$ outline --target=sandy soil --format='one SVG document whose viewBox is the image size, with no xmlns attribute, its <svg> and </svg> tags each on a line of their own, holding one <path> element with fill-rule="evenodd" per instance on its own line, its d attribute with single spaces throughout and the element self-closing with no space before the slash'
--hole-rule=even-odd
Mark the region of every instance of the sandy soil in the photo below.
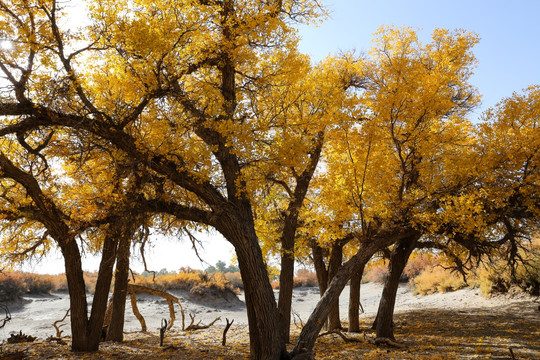
<svg viewBox="0 0 540 360">
<path fill-rule="evenodd" d="M 51 295 L 26 296 L 19 302 L 7 304 L 11 312 L 11 320 L 0 331 L 0 339 L 5 339 L 12 333 L 22 331 L 33 336 L 44 338 L 56 334 L 52 324 L 63 317 L 69 306 L 68 296 L 64 293 L 56 293 Z M 524 294 L 509 296 L 498 296 L 487 298 L 474 289 L 464 289 L 448 293 L 439 293 L 426 296 L 414 295 L 408 285 L 404 284 L 399 287 L 396 304 L 396 312 L 427 309 L 450 310 L 467 310 L 476 308 L 491 309 L 515 303 L 535 300 Z M 171 293 L 178 297 L 184 308 L 187 326 L 190 322 L 189 314 L 195 315 L 195 321 L 205 325 L 220 316 L 221 320 L 215 324 L 225 325 L 225 318 L 234 319 L 236 325 L 247 325 L 247 317 L 242 295 L 238 296 L 217 297 L 213 296 L 201 298 L 184 291 L 172 291 Z M 145 318 L 149 330 L 159 329 L 162 319 L 169 319 L 169 309 L 165 300 L 161 298 L 147 295 L 138 295 L 138 309 Z M 293 294 L 293 314 L 297 321 L 306 321 L 319 300 L 318 288 L 296 288 Z M 361 287 L 361 300 L 364 311 L 363 317 L 369 318 L 376 313 L 382 289 L 382 284 L 368 283 Z M 128 300 L 125 331 L 137 331 L 141 329 L 140 324 L 131 310 L 131 306 Z M 340 298 L 341 317 L 347 321 L 349 289 L 346 286 Z M 177 312 L 177 321 L 173 328 L 182 329 L 179 307 L 175 305 Z M 65 335 L 70 334 L 69 321 L 62 326 Z"/>
</svg>

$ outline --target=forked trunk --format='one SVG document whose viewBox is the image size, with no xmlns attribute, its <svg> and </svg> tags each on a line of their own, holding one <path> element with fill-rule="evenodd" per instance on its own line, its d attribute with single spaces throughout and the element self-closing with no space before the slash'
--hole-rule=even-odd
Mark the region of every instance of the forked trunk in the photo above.
<svg viewBox="0 0 540 360">
<path fill-rule="evenodd" d="M 65 260 L 66 276 L 68 284 L 68 289 L 70 297 L 71 320 L 72 336 L 72 350 L 78 352 L 90 352 L 98 350 L 101 337 L 101 331 L 103 324 L 107 305 L 107 301 L 112 277 L 112 271 L 116 255 L 116 242 L 109 236 L 105 237 L 102 254 L 90 316 L 90 319 L 88 316 L 86 292 L 80 253 L 75 239 L 70 239 L 61 245 L 61 249 Z"/>
<path fill-rule="evenodd" d="M 411 254 L 416 245 L 417 237 L 405 239 L 399 242 L 393 250 L 390 257 L 388 275 L 386 278 L 374 326 L 376 330 L 376 336 L 384 338 L 394 339 L 393 328 L 393 316 L 396 297 L 400 278 Z"/>
<path fill-rule="evenodd" d="M 123 233 L 119 241 L 118 247 L 113 295 L 111 319 L 107 329 L 106 340 L 123 342 L 124 322 L 129 272 L 129 264 L 131 237 L 132 233 Z"/>
</svg>

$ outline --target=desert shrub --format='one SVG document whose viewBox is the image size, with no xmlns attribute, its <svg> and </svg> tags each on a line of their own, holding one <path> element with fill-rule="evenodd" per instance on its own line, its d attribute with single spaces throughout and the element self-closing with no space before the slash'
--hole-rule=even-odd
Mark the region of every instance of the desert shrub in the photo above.
<svg viewBox="0 0 540 360">
<path fill-rule="evenodd" d="M 86 291 L 93 294 L 95 290 L 98 274 L 97 272 L 83 272 L 83 277 L 85 284 Z"/>
<path fill-rule="evenodd" d="M 229 272 L 224 274 L 226 279 L 231 285 L 232 287 L 236 289 L 242 290 L 244 289 L 242 280 L 240 272 Z"/>
<path fill-rule="evenodd" d="M 154 277 L 138 275 L 135 278 L 135 284 L 156 288 L 163 290 L 185 290 L 197 294 L 202 295 L 212 291 L 215 292 L 224 291 L 237 293 L 241 288 L 241 281 L 239 273 L 231 273 L 226 275 L 222 273 L 207 274 L 200 271 L 192 271 L 184 273 L 159 275 Z M 228 278 L 232 279 L 236 279 L 234 285 Z"/>
<path fill-rule="evenodd" d="M 293 277 L 293 288 L 302 287 L 318 287 L 318 282 L 316 274 L 314 271 L 307 269 L 299 269 L 296 276 Z M 280 289 L 280 284 L 278 278 L 277 280 L 271 281 L 271 285 L 274 290 Z"/>
<path fill-rule="evenodd" d="M 386 279 L 388 268 L 388 264 L 383 262 L 379 262 L 374 264 L 368 264 L 365 269 L 362 279 L 362 282 L 366 283 L 367 282 L 377 282 L 382 283 Z"/>
<path fill-rule="evenodd" d="M 432 254 L 426 253 L 418 253 L 414 252 L 410 257 L 404 269 L 403 273 L 403 277 L 405 281 L 410 280 L 414 278 L 424 271 L 425 269 L 436 266 L 439 261 L 440 261 L 440 257 Z"/>
<path fill-rule="evenodd" d="M 32 294 L 50 294 L 51 291 L 54 290 L 54 286 L 55 282 L 53 280 L 55 276 L 49 275 L 45 275 L 29 273 L 24 273 L 23 275 L 25 287 L 26 292 Z"/>
<path fill-rule="evenodd" d="M 294 278 L 293 283 L 293 287 L 318 287 L 318 283 L 316 274 L 315 272 L 308 269 L 298 269 L 297 274 Z"/>
<path fill-rule="evenodd" d="M 26 292 L 24 281 L 23 273 L 15 272 L 11 272 L 7 273 L 0 273 L 0 301 L 11 301 L 16 299 L 22 295 Z"/>
<path fill-rule="evenodd" d="M 447 269 L 436 266 L 434 267 L 429 267 L 425 269 L 417 276 L 412 281 L 414 289 L 414 294 L 426 295 L 438 292 L 445 292 L 457 290 L 467 286 L 467 284 L 461 276 Z"/>
</svg>

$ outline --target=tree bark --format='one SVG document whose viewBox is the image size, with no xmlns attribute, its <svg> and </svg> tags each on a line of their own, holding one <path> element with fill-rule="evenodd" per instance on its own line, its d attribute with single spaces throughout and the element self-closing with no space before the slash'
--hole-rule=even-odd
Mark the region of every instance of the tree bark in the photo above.
<svg viewBox="0 0 540 360">
<path fill-rule="evenodd" d="M 340 241 L 337 241 L 332 247 L 329 263 L 328 270 L 328 280 L 330 283 L 339 270 L 342 264 L 343 256 L 343 248 L 344 244 Z M 330 310 L 328 317 L 328 331 L 337 330 L 342 328 L 340 317 L 339 300 L 339 293 L 337 299 L 332 302 Z"/>
<path fill-rule="evenodd" d="M 255 360 L 273 360 L 284 359 L 288 357 L 279 324 L 279 314 L 273 291 L 269 279 L 261 249 L 254 229 L 253 218 L 249 216 L 238 217 L 239 210 L 235 215 L 232 211 L 222 213 L 216 227 L 235 247 L 241 274 L 244 284 L 244 290 L 248 319 L 251 358 Z"/>
<path fill-rule="evenodd" d="M 121 231 L 119 239 L 116 261 L 115 281 L 114 285 L 111 318 L 109 325 L 108 323 L 106 338 L 107 340 L 120 342 L 123 341 L 125 311 L 129 276 L 129 265 L 131 238 L 133 234 L 133 231 Z"/>
<path fill-rule="evenodd" d="M 312 250 L 312 255 L 316 273 L 318 283 L 319 287 L 320 296 L 322 297 L 327 288 L 328 284 L 328 271 L 325 264 L 324 259 L 324 249 L 318 245 L 316 241 L 313 241 L 311 246 Z"/>
<path fill-rule="evenodd" d="M 80 253 L 75 239 L 63 242 L 61 248 L 65 261 L 66 276 L 70 298 L 72 338 L 72 350 L 78 352 L 89 352 L 98 350 L 101 337 L 101 331 L 105 315 L 109 290 L 112 278 L 112 270 L 114 263 L 116 252 L 116 242 L 112 240 L 109 236 L 105 237 L 102 254 L 91 311 L 90 318 L 88 316 L 86 292 Z"/>
<path fill-rule="evenodd" d="M 361 306 L 360 298 L 361 282 L 362 277 L 364 269 L 363 266 L 355 271 L 350 280 L 350 290 L 348 315 L 349 321 L 349 332 L 360 332 L 359 315 L 359 310 Z"/>
<path fill-rule="evenodd" d="M 293 289 L 294 285 L 294 263 L 295 259 L 294 250 L 294 235 L 290 238 L 284 237 L 282 243 L 281 269 L 279 281 L 280 283 L 279 290 L 278 307 L 281 333 L 285 343 L 289 343 L 290 333 L 291 311 Z"/>
<path fill-rule="evenodd" d="M 388 274 L 386 278 L 374 326 L 376 330 L 376 336 L 382 338 L 386 338 L 394 340 L 393 327 L 392 322 L 397 291 L 399 284 L 399 280 L 403 271 L 412 252 L 415 247 L 418 237 L 413 237 L 404 239 L 397 244 L 391 253 Z"/>
<path fill-rule="evenodd" d="M 306 195 L 315 170 L 319 161 L 322 149 L 324 136 L 324 132 L 321 131 L 316 134 L 313 140 L 314 147 L 309 156 L 310 161 L 301 174 L 296 177 L 296 185 L 294 191 L 291 196 L 284 222 L 280 242 L 282 246 L 281 258 L 280 287 L 278 302 L 278 309 L 280 316 L 280 327 L 282 332 L 282 336 L 285 342 L 289 343 L 290 335 L 291 309 L 294 282 L 295 242 L 299 213 Z"/>
</svg>

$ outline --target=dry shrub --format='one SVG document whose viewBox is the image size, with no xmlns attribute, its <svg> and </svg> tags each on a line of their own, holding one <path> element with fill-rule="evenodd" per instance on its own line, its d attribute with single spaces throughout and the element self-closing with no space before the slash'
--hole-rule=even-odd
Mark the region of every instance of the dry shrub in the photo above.
<svg viewBox="0 0 540 360">
<path fill-rule="evenodd" d="M 53 281 L 54 276 L 50 275 L 44 275 L 28 273 L 24 273 L 24 280 L 27 293 L 36 294 L 50 294 L 51 291 L 55 290 L 54 287 L 55 281 Z"/>
<path fill-rule="evenodd" d="M 318 282 L 316 274 L 314 271 L 307 269 L 299 269 L 296 276 L 294 276 L 293 281 L 293 288 L 302 287 L 318 287 Z M 274 281 L 271 281 L 271 285 L 274 290 L 278 290 L 280 287 L 279 279 Z"/>
<path fill-rule="evenodd" d="M 19 272 L 9 272 L 7 273 L 0 273 L 0 301 L 8 301 L 13 300 L 25 294 L 49 294 L 53 291 L 57 291 L 67 288 L 66 282 L 64 274 L 56 275 L 48 275 Z"/>
<path fill-rule="evenodd" d="M 97 272 L 83 272 L 83 277 L 85 284 L 86 291 L 93 294 L 95 290 L 98 274 Z"/>
<path fill-rule="evenodd" d="M 167 274 L 152 276 L 148 276 L 136 275 L 135 284 L 156 288 L 163 290 L 185 290 L 200 295 L 204 295 L 210 292 L 230 292 L 237 293 L 240 289 L 241 281 L 239 273 L 231 273 L 226 275 L 222 273 L 207 274 L 200 271 L 192 271 L 188 272 L 183 272 L 176 274 Z M 234 284 L 228 279 L 237 279 Z"/>
<path fill-rule="evenodd" d="M 8 273 L 0 273 L 0 301 L 11 301 L 16 299 L 22 295 L 26 292 L 23 275 L 19 272 L 10 272 Z"/>
<path fill-rule="evenodd" d="M 240 272 L 229 272 L 231 273 L 226 273 L 224 274 L 226 279 L 231 285 L 232 287 L 236 289 L 243 290 L 244 288 Z"/>
<path fill-rule="evenodd" d="M 426 253 L 413 253 L 409 259 L 403 272 L 403 276 L 406 280 L 410 280 L 414 278 L 424 271 L 425 269 L 435 267 L 440 261 L 440 257 L 432 254 Z"/>
<path fill-rule="evenodd" d="M 318 285 L 317 277 L 315 272 L 308 269 L 298 269 L 297 274 L 294 278 L 293 283 L 293 287 L 317 287 Z"/>
<path fill-rule="evenodd" d="M 434 267 L 428 267 L 412 280 L 414 288 L 414 294 L 426 295 L 438 292 L 445 292 L 457 290 L 466 287 L 467 284 L 460 275 L 459 275 L 441 267 L 436 266 Z"/>
<path fill-rule="evenodd" d="M 362 279 L 362 282 L 366 283 L 367 282 L 377 282 L 382 283 L 386 279 L 388 267 L 388 263 L 378 263 L 374 264 L 368 264 L 365 269 Z"/>
</svg>

